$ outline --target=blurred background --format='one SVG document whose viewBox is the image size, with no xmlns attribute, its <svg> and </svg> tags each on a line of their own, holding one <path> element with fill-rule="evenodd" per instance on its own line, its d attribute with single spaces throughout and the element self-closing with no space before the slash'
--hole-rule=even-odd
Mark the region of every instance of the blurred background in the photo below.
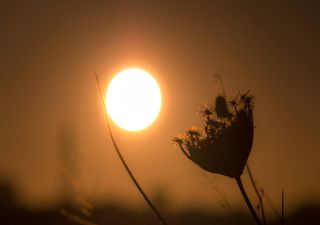
<svg viewBox="0 0 320 225">
<path fill-rule="evenodd" d="M 140 218 L 150 218 L 149 225 L 157 222 L 129 178 L 116 155 L 107 131 L 103 108 L 93 74 L 93 69 L 97 72 L 104 89 L 116 73 L 128 67 L 140 67 L 154 75 L 161 87 L 163 98 L 163 106 L 159 116 L 152 126 L 142 132 L 132 133 L 121 130 L 113 125 L 114 135 L 130 167 L 145 191 L 164 215 L 171 218 L 172 224 L 186 224 L 193 221 L 182 215 L 188 215 L 199 222 L 200 214 L 209 216 L 202 222 L 227 215 L 232 215 L 246 225 L 253 222 L 234 180 L 220 175 L 207 173 L 188 160 L 172 142 L 172 138 L 192 126 L 201 126 L 201 120 L 198 110 L 204 102 L 213 104 L 215 97 L 222 92 L 212 75 L 219 74 L 223 80 L 228 100 L 242 90 L 250 89 L 255 98 L 254 120 L 256 125 L 253 149 L 248 161 L 258 185 L 263 189 L 267 216 L 276 220 L 281 210 L 281 189 L 285 190 L 285 208 L 288 219 L 297 214 L 312 216 L 319 212 L 320 189 L 319 140 L 319 74 L 320 30 L 319 5 L 317 1 L 270 1 L 266 2 L 234 1 L 105 1 L 2 1 L 0 9 L 0 97 L 1 101 L 0 120 L 0 195 L 3 219 L 24 218 L 21 214 L 14 214 L 21 210 L 30 210 L 38 216 L 45 210 L 51 210 L 70 218 L 69 214 L 62 210 L 72 205 L 80 210 L 77 215 L 88 217 L 101 209 L 104 216 L 88 220 L 102 224 L 112 221 L 116 224 L 123 220 L 122 216 L 112 219 L 120 209 L 125 213 L 139 212 Z M 250 197 L 258 203 L 248 179 L 248 173 L 244 171 L 243 178 Z M 103 209 L 113 208 L 106 213 Z M 63 217 L 60 222 L 69 221 Z"/>
</svg>

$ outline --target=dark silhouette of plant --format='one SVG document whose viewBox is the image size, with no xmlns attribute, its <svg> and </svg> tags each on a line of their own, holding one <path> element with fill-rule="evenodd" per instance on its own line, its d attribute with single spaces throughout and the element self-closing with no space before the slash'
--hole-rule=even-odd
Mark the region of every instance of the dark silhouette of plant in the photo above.
<svg viewBox="0 0 320 225">
<path fill-rule="evenodd" d="M 122 155 L 120 150 L 114 138 L 110 125 L 110 119 L 106 109 L 105 100 L 103 95 L 98 77 L 94 70 L 94 75 L 96 80 L 99 91 L 100 97 L 102 101 L 104 107 L 108 130 L 114 147 L 119 158 L 129 176 L 136 187 L 148 205 L 152 210 L 158 218 L 161 224 L 165 225 L 167 224 L 157 209 L 145 193 L 130 169 L 123 156 Z"/>
<path fill-rule="evenodd" d="M 246 193 L 240 178 L 252 148 L 254 130 L 253 115 L 253 96 L 247 91 L 237 96 L 231 101 L 229 107 L 224 95 L 219 95 L 216 99 L 214 108 L 207 105 L 203 106 L 200 112 L 204 122 L 204 128 L 200 130 L 195 128 L 188 129 L 184 135 L 175 137 L 174 140 L 179 146 L 186 157 L 202 168 L 210 172 L 224 175 L 236 179 L 239 188 L 249 208 L 249 209 L 257 224 L 262 224 L 249 199 Z"/>
<path fill-rule="evenodd" d="M 259 201 L 258 209 L 262 212 L 261 213 L 263 224 L 266 224 L 266 220 L 264 208 L 263 198 L 264 190 L 262 189 L 259 190 L 257 185 L 253 176 L 250 168 L 247 162 L 246 167 L 248 172 L 249 178 L 254 189 Z"/>
</svg>

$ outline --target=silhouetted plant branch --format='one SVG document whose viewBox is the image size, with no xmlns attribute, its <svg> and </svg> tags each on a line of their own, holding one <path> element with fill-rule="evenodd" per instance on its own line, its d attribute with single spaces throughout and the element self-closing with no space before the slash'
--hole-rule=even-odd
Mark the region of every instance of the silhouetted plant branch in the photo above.
<svg viewBox="0 0 320 225">
<path fill-rule="evenodd" d="M 103 103 L 105 114 L 106 117 L 108 130 L 114 147 L 125 169 L 136 187 L 148 205 L 152 210 L 158 218 L 161 224 L 166 225 L 168 225 L 167 224 L 159 212 L 145 193 L 135 177 L 134 176 L 125 160 L 122 155 L 120 150 L 118 147 L 113 135 L 110 125 L 110 119 L 106 109 L 105 100 L 103 95 L 102 92 L 99 80 L 97 75 L 94 71 L 94 73 L 99 91 L 100 96 Z"/>
<path fill-rule="evenodd" d="M 263 201 L 262 194 L 260 193 L 258 188 L 254 179 L 250 168 L 247 162 L 246 166 L 249 176 L 251 182 L 253 186 L 259 201 L 259 205 L 261 210 L 262 221 L 264 225 L 268 224 L 266 223 L 266 219 L 265 214 Z"/>
<path fill-rule="evenodd" d="M 229 108 L 225 96 L 219 95 L 216 99 L 214 108 L 207 105 L 203 106 L 200 112 L 204 123 L 204 129 L 200 129 L 194 128 L 188 129 L 184 135 L 175 137 L 173 141 L 177 143 L 179 147 L 186 157 L 195 163 L 203 169 L 213 173 L 221 174 L 235 179 L 240 190 L 246 202 L 251 214 L 258 225 L 262 224 L 249 199 L 245 191 L 240 178 L 252 148 L 254 124 L 253 123 L 253 96 L 247 91 L 239 95 L 230 102 L 231 108 Z"/>
</svg>

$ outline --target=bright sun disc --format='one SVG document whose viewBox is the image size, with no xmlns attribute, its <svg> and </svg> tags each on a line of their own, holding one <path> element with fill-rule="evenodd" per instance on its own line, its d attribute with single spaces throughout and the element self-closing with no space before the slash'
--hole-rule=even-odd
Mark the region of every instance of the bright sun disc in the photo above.
<svg viewBox="0 0 320 225">
<path fill-rule="evenodd" d="M 107 111 L 111 118 L 120 128 L 131 131 L 138 131 L 147 128 L 156 118 L 160 112 L 161 104 L 161 94 L 159 86 L 154 78 L 150 74 L 143 70 L 135 68 L 129 68 L 118 73 L 111 81 L 107 89 L 106 96 L 106 105 Z"/>
</svg>

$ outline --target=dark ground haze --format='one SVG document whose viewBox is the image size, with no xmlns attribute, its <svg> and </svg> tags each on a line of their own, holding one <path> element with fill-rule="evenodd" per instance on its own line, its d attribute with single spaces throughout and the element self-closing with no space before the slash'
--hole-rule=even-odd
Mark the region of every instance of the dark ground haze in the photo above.
<svg viewBox="0 0 320 225">
<path fill-rule="evenodd" d="M 11 188 L 9 184 L 2 183 L 0 186 L 0 196 L 1 200 L 0 207 L 0 224 L 31 225 L 45 224 L 50 225 L 58 224 L 62 225 L 67 224 L 73 224 L 100 225 L 104 224 L 123 225 L 148 224 L 149 225 L 156 224 L 160 224 L 154 215 L 149 211 L 129 209 L 122 208 L 118 205 L 108 204 L 93 207 L 89 209 L 77 204 L 77 205 L 65 203 L 54 208 L 38 210 L 31 210 L 23 207 L 15 201 Z M 235 211 L 231 214 L 206 213 L 200 210 L 194 209 L 190 209 L 177 212 L 168 212 L 164 214 L 166 220 L 168 224 L 177 225 L 189 225 L 193 224 L 210 225 L 215 224 L 224 225 L 236 225 L 253 224 L 253 220 L 249 217 L 247 213 Z M 285 220 L 285 224 L 295 225 L 310 224 L 320 224 L 320 208 L 314 205 L 305 205 L 286 216 Z M 268 224 L 273 225 L 280 224 L 279 218 L 277 219 L 269 220 Z M 156 203 L 161 207 L 161 201 Z M 166 204 L 164 201 L 162 204 Z"/>
</svg>

